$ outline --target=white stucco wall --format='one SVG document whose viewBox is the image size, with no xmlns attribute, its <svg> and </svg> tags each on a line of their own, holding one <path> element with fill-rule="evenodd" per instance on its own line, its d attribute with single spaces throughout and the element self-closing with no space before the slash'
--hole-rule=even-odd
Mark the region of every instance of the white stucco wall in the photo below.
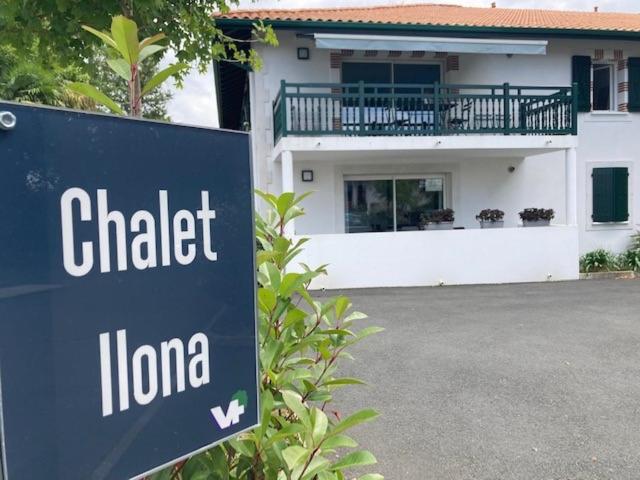
<svg viewBox="0 0 640 480">
<path fill-rule="evenodd" d="M 446 206 L 454 209 L 456 213 L 455 225 L 467 228 L 479 228 L 475 217 L 479 211 L 485 208 L 497 208 L 505 211 L 505 227 L 515 227 L 519 222 L 518 212 L 527 207 L 553 208 L 556 212 L 556 223 L 565 223 L 564 168 L 564 154 L 556 153 L 525 158 L 469 159 L 427 159 L 419 157 L 399 160 L 391 158 L 389 162 L 367 160 L 366 153 L 360 158 L 341 159 L 337 157 L 313 161 L 302 161 L 294 164 L 294 187 L 297 192 L 311 191 L 315 192 L 303 202 L 307 214 L 296 220 L 296 234 L 344 233 L 344 193 L 343 180 L 345 176 L 374 175 L 384 177 L 395 175 L 412 175 L 445 174 L 447 192 Z M 314 182 L 301 182 L 301 171 L 305 169 L 311 169 L 314 173 Z M 509 172 L 509 167 L 515 167 L 514 172 Z"/>
<path fill-rule="evenodd" d="M 342 158 L 337 154 L 314 160 L 301 160 L 294 154 L 294 172 L 295 188 L 301 191 L 312 189 L 318 192 L 305 202 L 309 215 L 297 221 L 297 230 L 302 233 L 323 233 L 340 232 L 343 228 L 342 180 L 345 172 L 374 173 L 426 173 L 434 171 L 451 173 L 452 206 L 457 212 L 457 220 L 467 228 L 475 225 L 474 215 L 482 208 L 501 208 L 507 212 L 507 225 L 515 224 L 517 211 L 528 206 L 552 207 L 556 210 L 558 223 L 564 223 L 564 166 L 562 152 L 525 158 L 463 158 L 440 161 L 436 158 L 404 158 L 397 162 L 394 152 L 402 149 L 403 137 L 387 138 L 383 152 L 388 153 L 389 162 L 367 161 L 367 155 L 357 158 L 351 154 Z M 578 210 L 580 253 L 602 247 L 620 251 L 626 247 L 629 235 L 640 225 L 640 169 L 636 167 L 640 150 L 640 114 L 618 113 L 609 115 L 581 113 L 579 117 L 577 161 L 578 185 Z M 280 46 L 276 48 L 258 47 L 264 60 L 264 69 L 250 75 L 252 112 L 253 150 L 256 187 L 277 193 L 281 190 L 280 169 L 273 150 L 272 102 L 278 92 L 281 79 L 291 82 L 336 82 L 335 70 L 330 68 L 330 51 L 315 49 L 311 39 L 298 37 L 292 31 L 278 31 Z M 605 50 L 622 49 L 625 57 L 640 56 L 640 42 L 591 40 L 549 39 L 548 53 L 543 56 L 459 55 L 459 71 L 447 72 L 444 81 L 451 83 L 541 85 L 568 86 L 571 82 L 571 55 L 592 55 L 596 48 Z M 609 225 L 593 226 L 590 221 L 589 172 L 595 163 L 602 165 L 622 165 L 631 167 L 630 192 L 630 221 L 628 225 Z M 312 184 L 302 183 L 299 176 L 302 168 L 312 168 L 317 180 Z M 307 61 L 296 60 L 296 47 L 310 47 L 311 59 Z M 507 167 L 512 164 L 517 168 L 509 175 Z M 346 146 L 352 139 L 342 138 Z"/>
<path fill-rule="evenodd" d="M 577 227 L 534 227 L 479 230 L 423 231 L 391 233 L 365 233 L 346 235 L 312 235 L 303 252 L 296 260 L 313 267 L 328 263 L 328 275 L 317 278 L 312 284 L 312 288 L 321 289 L 445 285 L 468 284 L 534 282 L 578 279 L 578 265 L 576 261 L 578 246 L 578 236 Z"/>
</svg>

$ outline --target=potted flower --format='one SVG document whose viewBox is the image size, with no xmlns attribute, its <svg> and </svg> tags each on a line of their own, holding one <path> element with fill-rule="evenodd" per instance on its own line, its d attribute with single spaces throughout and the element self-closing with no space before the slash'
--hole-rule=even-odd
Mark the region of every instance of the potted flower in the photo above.
<svg viewBox="0 0 640 480">
<path fill-rule="evenodd" d="M 498 209 L 484 209 L 475 217 L 480 223 L 480 228 L 502 228 L 504 225 L 504 212 Z"/>
<path fill-rule="evenodd" d="M 421 225 L 428 230 L 447 230 L 453 228 L 454 216 L 454 211 L 449 208 L 445 209 L 441 209 L 433 210 L 421 215 Z"/>
<path fill-rule="evenodd" d="M 555 213 L 553 209 L 534 208 L 526 208 L 522 211 L 518 213 L 523 222 L 523 226 L 527 227 L 532 226 L 549 226 L 551 219 L 555 217 Z"/>
</svg>

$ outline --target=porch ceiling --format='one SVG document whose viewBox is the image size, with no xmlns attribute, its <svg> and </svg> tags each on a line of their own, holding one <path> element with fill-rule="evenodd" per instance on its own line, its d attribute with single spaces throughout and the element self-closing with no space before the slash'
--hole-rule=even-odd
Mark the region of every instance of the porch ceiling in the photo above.
<svg viewBox="0 0 640 480">
<path fill-rule="evenodd" d="M 392 159 L 435 159 L 439 160 L 454 159 L 508 158 L 515 159 L 561 151 L 577 146 L 577 138 L 572 136 L 513 136 L 437 137 L 289 137 L 280 139 L 277 145 L 275 158 L 279 158 L 283 151 L 291 151 L 295 161 L 330 159 L 338 157 L 342 160 L 362 160 L 367 161 L 379 159 L 385 161 Z"/>
</svg>

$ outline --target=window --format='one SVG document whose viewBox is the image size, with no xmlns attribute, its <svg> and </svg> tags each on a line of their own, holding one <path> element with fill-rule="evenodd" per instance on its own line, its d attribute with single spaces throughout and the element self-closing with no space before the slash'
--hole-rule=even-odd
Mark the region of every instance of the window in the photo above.
<svg viewBox="0 0 640 480">
<path fill-rule="evenodd" d="M 375 62 L 342 62 L 342 82 L 351 84 L 361 82 L 372 84 L 419 84 L 428 85 L 441 81 L 441 64 L 415 64 Z M 365 87 L 364 94 L 378 93 L 387 94 L 391 92 L 390 88 L 379 87 L 375 88 L 371 87 Z M 395 93 L 407 94 L 420 93 L 420 88 L 398 88 Z M 366 98 L 366 106 L 380 106 L 380 100 L 375 98 Z M 351 87 L 345 90 L 349 93 L 358 93 L 358 87 Z"/>
<path fill-rule="evenodd" d="M 593 201 L 592 210 L 592 220 L 597 223 L 606 222 L 627 222 L 629 217 L 628 198 L 628 168 L 624 167 L 611 167 L 607 168 L 593 168 L 592 173 L 592 197 Z"/>
<path fill-rule="evenodd" d="M 441 175 L 431 175 L 416 177 L 396 177 L 380 179 L 348 179 L 344 181 L 345 199 L 345 229 L 346 233 L 397 231 L 418 230 L 421 215 L 432 210 L 444 208 L 445 178 Z"/>
<path fill-rule="evenodd" d="M 380 62 L 342 62 L 342 83 L 357 83 L 361 81 L 368 83 L 429 84 L 441 81 L 441 71 L 440 64 L 411 64 L 399 63 L 395 64 Z"/>
<path fill-rule="evenodd" d="M 615 110 L 615 94 L 616 90 L 615 75 L 615 67 L 611 64 L 593 64 L 592 69 L 593 88 L 592 109 L 595 111 L 606 111 Z"/>
</svg>

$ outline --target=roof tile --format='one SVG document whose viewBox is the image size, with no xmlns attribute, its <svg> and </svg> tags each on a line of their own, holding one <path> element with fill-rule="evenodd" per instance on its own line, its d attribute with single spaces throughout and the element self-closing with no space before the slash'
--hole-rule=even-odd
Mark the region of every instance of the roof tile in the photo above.
<svg viewBox="0 0 640 480">
<path fill-rule="evenodd" d="M 525 9 L 464 7 L 456 5 L 426 4 L 408 5 L 380 6 L 349 8 L 301 9 L 236 10 L 223 15 L 218 15 L 217 18 L 256 20 L 270 20 L 344 22 L 441 26 L 532 28 L 590 30 L 629 32 L 640 32 L 640 13 L 618 13 Z"/>
</svg>

